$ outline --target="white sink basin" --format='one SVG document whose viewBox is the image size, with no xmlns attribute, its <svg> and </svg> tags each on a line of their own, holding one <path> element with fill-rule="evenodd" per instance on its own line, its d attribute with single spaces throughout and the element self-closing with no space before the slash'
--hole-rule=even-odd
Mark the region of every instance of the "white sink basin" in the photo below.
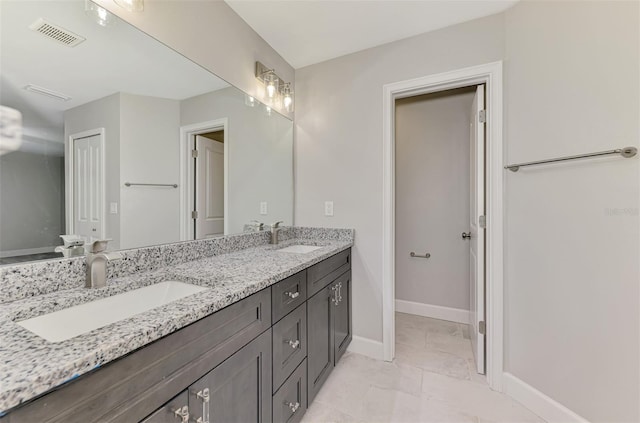
<svg viewBox="0 0 640 423">
<path fill-rule="evenodd" d="M 79 305 L 15 323 L 51 342 L 63 341 L 152 309 L 208 289 L 203 287 L 175 281 L 166 281 L 120 294 Z"/>
<path fill-rule="evenodd" d="M 319 249 L 323 247 L 319 246 L 299 245 L 298 245 L 292 245 L 278 250 L 279 252 L 290 253 L 295 253 L 302 254 L 309 253 Z"/>
</svg>

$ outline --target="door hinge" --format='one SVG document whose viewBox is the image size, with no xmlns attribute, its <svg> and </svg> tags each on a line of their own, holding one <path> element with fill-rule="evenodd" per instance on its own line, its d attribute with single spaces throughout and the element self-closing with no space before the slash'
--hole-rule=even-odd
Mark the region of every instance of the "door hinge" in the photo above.
<svg viewBox="0 0 640 423">
<path fill-rule="evenodd" d="M 480 334 L 485 335 L 486 333 L 486 326 L 484 321 L 479 321 L 478 330 Z"/>
<path fill-rule="evenodd" d="M 192 211 L 191 215 L 192 219 L 197 219 L 198 217 L 198 212 L 199 211 L 196 210 Z"/>
<path fill-rule="evenodd" d="M 486 111 L 484 110 L 480 110 L 478 113 L 479 122 L 482 123 L 486 123 Z"/>
<path fill-rule="evenodd" d="M 481 215 L 480 217 L 479 215 L 478 223 L 481 229 L 482 228 L 486 228 L 486 217 L 485 215 Z"/>
<path fill-rule="evenodd" d="M 192 158 L 197 158 L 198 156 L 198 150 L 194 149 L 192 151 Z"/>
</svg>

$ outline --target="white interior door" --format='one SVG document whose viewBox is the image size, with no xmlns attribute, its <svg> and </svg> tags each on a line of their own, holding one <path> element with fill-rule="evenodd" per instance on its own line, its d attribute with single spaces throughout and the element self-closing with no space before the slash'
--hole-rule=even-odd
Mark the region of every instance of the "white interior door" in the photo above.
<svg viewBox="0 0 640 423">
<path fill-rule="evenodd" d="M 195 161 L 195 208 L 197 215 L 195 222 L 195 238 L 199 239 L 224 234 L 224 144 L 201 136 L 197 134 L 195 142 L 195 148 L 198 152 Z"/>
<path fill-rule="evenodd" d="M 101 135 L 94 135 L 86 137 L 74 139 L 73 144 L 73 230 L 73 234 L 84 236 L 89 243 L 92 239 L 104 239 L 103 226 L 104 217 L 102 168 L 103 158 Z"/>
<path fill-rule="evenodd" d="M 485 136 L 484 101 L 484 85 L 479 85 L 472 104 L 470 131 L 470 254 L 470 303 L 471 339 L 478 373 L 485 374 L 485 252 L 485 233 L 484 224 L 485 204 Z"/>
</svg>

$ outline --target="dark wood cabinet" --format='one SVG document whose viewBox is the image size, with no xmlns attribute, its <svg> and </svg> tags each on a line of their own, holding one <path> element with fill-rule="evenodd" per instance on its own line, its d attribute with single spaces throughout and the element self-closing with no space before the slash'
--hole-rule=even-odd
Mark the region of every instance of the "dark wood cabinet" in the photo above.
<svg viewBox="0 0 640 423">
<path fill-rule="evenodd" d="M 119 422 L 168 423 L 193 422 L 298 423 L 352 340 L 351 279 L 350 249 L 336 254 L 267 288 L 84 375 L 14 409 L 0 417 L 0 423 L 44 422 L 115 423 Z"/>
</svg>

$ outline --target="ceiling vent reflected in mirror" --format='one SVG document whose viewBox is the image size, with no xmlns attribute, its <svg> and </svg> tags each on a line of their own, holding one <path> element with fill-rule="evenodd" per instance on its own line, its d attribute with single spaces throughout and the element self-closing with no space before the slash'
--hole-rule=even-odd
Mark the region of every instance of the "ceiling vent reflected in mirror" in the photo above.
<svg viewBox="0 0 640 423">
<path fill-rule="evenodd" d="M 50 39 L 69 47 L 74 47 L 87 40 L 83 37 L 59 26 L 47 21 L 43 18 L 39 18 L 29 26 L 29 28 L 45 36 Z"/>
<path fill-rule="evenodd" d="M 52 98 L 63 101 L 68 101 L 72 99 L 72 97 L 41 87 L 32 84 L 22 87 L 27 91 L 43 95 Z"/>
</svg>

